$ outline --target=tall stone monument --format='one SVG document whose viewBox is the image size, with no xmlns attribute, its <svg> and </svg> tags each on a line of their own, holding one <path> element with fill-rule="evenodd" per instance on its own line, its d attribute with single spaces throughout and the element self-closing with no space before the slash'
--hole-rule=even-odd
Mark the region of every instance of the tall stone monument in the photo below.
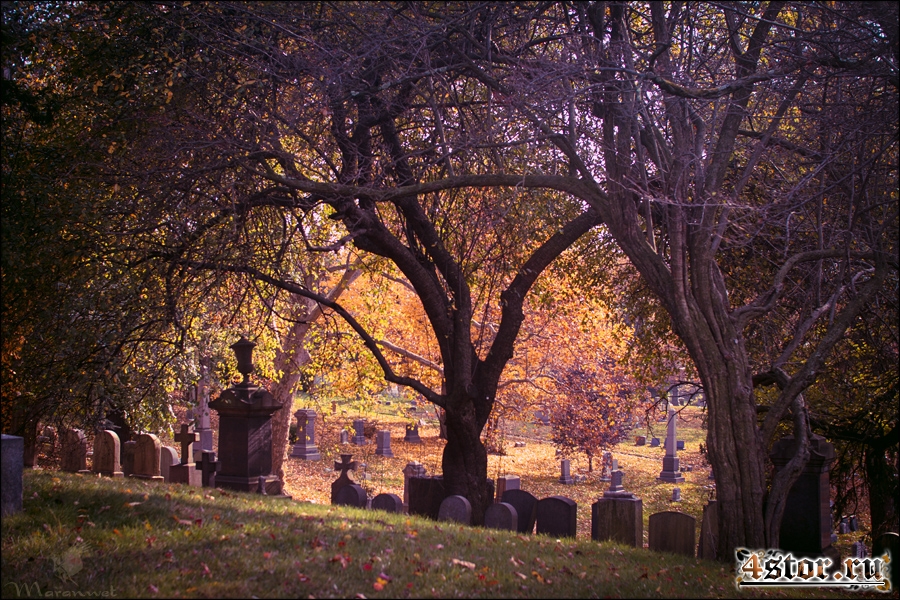
<svg viewBox="0 0 900 600">
<path fill-rule="evenodd" d="M 297 430 L 298 442 L 294 445 L 290 456 L 294 458 L 298 458 L 306 460 L 321 460 L 321 455 L 317 447 L 315 438 L 316 412 L 312 409 L 299 409 L 294 413 L 297 420 Z"/>
<path fill-rule="evenodd" d="M 677 415 L 675 411 L 670 409 L 669 414 L 667 428 L 667 434 L 665 444 L 665 455 L 663 461 L 663 469 L 658 478 L 661 481 L 669 483 L 677 483 L 684 482 L 685 478 L 680 471 L 677 455 L 676 425 Z"/>
<path fill-rule="evenodd" d="M 231 347 L 238 359 L 238 370 L 244 377 L 243 381 L 222 392 L 219 398 L 209 403 L 210 408 L 216 410 L 219 416 L 218 455 L 221 466 L 214 483 L 217 487 L 249 492 L 258 491 L 262 476 L 267 495 L 283 496 L 283 483 L 272 471 L 272 431 L 271 416 L 283 405 L 271 393 L 251 383 L 248 376 L 253 372 L 252 349 L 256 345 L 243 337 Z"/>
</svg>

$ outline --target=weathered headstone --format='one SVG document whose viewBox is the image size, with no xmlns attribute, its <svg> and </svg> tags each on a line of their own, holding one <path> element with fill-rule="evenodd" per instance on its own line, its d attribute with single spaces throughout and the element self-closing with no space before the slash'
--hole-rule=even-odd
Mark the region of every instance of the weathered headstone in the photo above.
<svg viewBox="0 0 900 600">
<path fill-rule="evenodd" d="M 674 487 L 672 491 L 672 502 L 681 502 L 682 498 L 681 497 L 681 489 L 678 487 Z"/>
<path fill-rule="evenodd" d="M 394 456 L 390 444 L 390 430 L 381 430 L 376 433 L 376 449 L 375 453 L 377 456 L 392 457 Z"/>
<path fill-rule="evenodd" d="M 659 552 L 669 552 L 694 557 L 695 553 L 696 538 L 695 529 L 696 521 L 694 517 L 686 514 L 674 511 L 666 511 L 650 515 L 649 520 L 649 549 Z"/>
<path fill-rule="evenodd" d="M 164 480 L 160 473 L 160 462 L 161 444 L 157 436 L 153 434 L 142 433 L 137 435 L 135 440 L 134 461 L 134 471 L 130 476 L 136 478 L 162 482 Z"/>
<path fill-rule="evenodd" d="M 408 514 L 425 516 L 434 520 L 438 519 L 441 502 L 447 497 L 445 490 L 442 476 L 409 476 L 408 481 Z"/>
<path fill-rule="evenodd" d="M 512 505 L 516 510 L 518 521 L 516 529 L 519 533 L 530 534 L 534 532 L 537 515 L 537 506 L 538 500 L 535 496 L 524 490 L 520 489 L 507 489 L 501 497 L 501 502 Z"/>
<path fill-rule="evenodd" d="M 339 440 L 340 444 L 344 445 L 349 443 L 349 432 L 346 430 L 342 429 L 340 432 L 340 438 Z"/>
<path fill-rule="evenodd" d="M 361 419 L 353 420 L 353 423 L 355 434 L 353 440 L 353 444 L 358 445 L 366 445 L 366 440 L 364 431 L 365 421 Z"/>
<path fill-rule="evenodd" d="M 810 457 L 805 467 L 789 492 L 785 506 L 780 533 L 780 548 L 795 555 L 810 556 L 827 556 L 836 562 L 840 559 L 831 542 L 832 523 L 830 501 L 829 469 L 835 455 L 833 446 L 820 436 L 814 434 L 809 441 Z M 787 464 L 796 452 L 796 443 L 792 435 L 775 442 L 770 455 L 777 475 Z"/>
<path fill-rule="evenodd" d="M 121 442 L 122 452 L 122 471 L 125 477 L 130 477 L 134 470 L 135 457 L 136 441 L 132 440 Z"/>
<path fill-rule="evenodd" d="M 624 489 L 622 484 L 624 473 L 617 468 L 611 472 L 609 490 L 591 506 L 591 539 L 598 541 L 612 540 L 635 547 L 643 547 L 642 500 Z"/>
<path fill-rule="evenodd" d="M 638 446 L 644 446 L 646 443 L 646 436 L 636 436 L 635 441 L 635 445 Z"/>
<path fill-rule="evenodd" d="M 677 414 L 674 410 L 670 410 L 667 427 L 667 434 L 665 448 L 665 455 L 663 459 L 663 468 L 658 478 L 661 481 L 669 483 L 677 483 L 684 482 L 685 478 L 680 471 L 679 466 L 679 460 L 677 457 L 676 430 Z"/>
<path fill-rule="evenodd" d="M 80 473 L 84 474 L 89 472 L 87 469 L 87 441 L 82 430 L 78 429 L 66 429 L 62 431 L 60 446 L 60 469 L 65 472 Z"/>
<path fill-rule="evenodd" d="M 577 533 L 577 503 L 572 499 L 562 496 L 552 496 L 538 500 L 536 511 L 536 533 L 560 537 L 575 537 Z"/>
<path fill-rule="evenodd" d="M 120 465 L 120 442 L 118 436 L 114 431 L 108 430 L 102 430 L 94 437 L 94 450 L 92 460 L 93 472 L 108 477 L 123 477 L 124 475 Z"/>
<path fill-rule="evenodd" d="M 172 466 L 180 464 L 177 450 L 173 447 L 164 445 L 160 449 L 160 474 L 166 482 L 172 482 L 170 470 Z M 96 438 L 95 440 L 95 457 L 96 455 Z"/>
<path fill-rule="evenodd" d="M 568 485 L 575 484 L 574 480 L 571 475 L 570 470 L 570 459 L 562 459 L 561 462 L 561 474 L 559 480 L 560 483 Z"/>
<path fill-rule="evenodd" d="M 238 358 L 238 369 L 244 377 L 243 381 L 223 391 L 217 399 L 209 403 L 209 407 L 217 411 L 219 419 L 218 458 L 221 463 L 221 470 L 216 477 L 217 487 L 249 492 L 255 492 L 258 488 L 259 476 L 265 477 L 267 495 L 285 498 L 282 481 L 272 471 L 272 414 L 284 405 L 268 391 L 251 383 L 248 376 L 255 370 L 252 361 L 252 349 L 256 345 L 243 337 L 231 347 Z"/>
<path fill-rule="evenodd" d="M 200 442 L 200 433 L 196 431 L 190 431 L 189 424 L 182 424 L 180 433 L 174 435 L 174 439 L 181 445 L 181 461 L 172 464 L 168 467 L 169 475 L 167 481 L 174 483 L 180 483 L 195 487 L 202 487 L 203 476 L 202 471 L 198 470 L 194 461 L 195 454 L 192 447 Z"/>
<path fill-rule="evenodd" d="M 858 517 L 855 515 L 851 515 L 848 520 L 850 532 L 856 532 L 859 530 L 859 526 Z"/>
<path fill-rule="evenodd" d="M 221 467 L 221 463 L 217 460 L 216 453 L 211 451 L 203 451 L 201 457 L 201 461 L 195 465 L 195 469 L 201 473 L 201 483 L 202 487 L 216 487 L 216 476 Z"/>
<path fill-rule="evenodd" d="M 335 471 L 340 471 L 339 478 L 331 484 L 331 503 L 336 505 L 337 495 L 341 488 L 355 483 L 349 478 L 349 470 L 356 470 L 357 466 L 357 462 L 352 460 L 352 454 L 341 454 L 341 462 L 335 462 L 334 467 Z"/>
<path fill-rule="evenodd" d="M 350 506 L 360 508 L 366 508 L 368 501 L 367 495 L 364 489 L 359 484 L 351 483 L 341 487 L 337 492 L 334 498 L 333 505 Z"/>
<path fill-rule="evenodd" d="M 5 517 L 23 510 L 23 496 L 24 456 L 24 438 L 20 436 L 14 436 L 0 433 L 0 516 Z"/>
<path fill-rule="evenodd" d="M 651 440 L 650 446 L 653 447 L 659 447 L 660 445 L 660 439 L 657 437 L 653 437 Z"/>
<path fill-rule="evenodd" d="M 509 503 L 501 502 L 490 504 L 485 512 L 484 521 L 485 527 L 496 529 L 515 531 L 518 526 L 518 516 L 515 507 Z"/>
<path fill-rule="evenodd" d="M 404 441 L 408 443 L 421 444 L 423 442 L 419 434 L 419 427 L 417 422 L 412 424 L 406 424 L 405 431 Z"/>
<path fill-rule="evenodd" d="M 321 455 L 316 445 L 315 436 L 316 412 L 312 409 L 301 409 L 294 412 L 297 419 L 297 431 L 298 441 L 293 447 L 291 457 L 307 460 L 321 460 Z"/>
<path fill-rule="evenodd" d="M 516 475 L 499 475 L 497 481 L 497 488 L 495 498 L 495 502 L 500 503 L 503 494 L 506 490 L 513 489 L 520 489 L 520 477 Z"/>
<path fill-rule="evenodd" d="M 389 493 L 381 493 L 374 497 L 371 503 L 371 508 L 375 510 L 381 510 L 392 513 L 403 513 L 404 509 L 404 504 L 402 499 L 397 494 Z"/>
<path fill-rule="evenodd" d="M 413 477 L 424 477 L 426 473 L 425 467 L 419 461 L 409 461 L 402 471 L 404 478 L 404 486 L 403 505 L 407 510 L 409 506 L 409 480 Z"/>
<path fill-rule="evenodd" d="M 464 496 L 458 495 L 450 495 L 442 501 L 439 509 L 438 516 L 438 521 L 450 521 L 470 525 L 472 522 L 472 510 L 470 502 Z"/>
<path fill-rule="evenodd" d="M 718 532 L 718 512 L 716 500 L 709 500 L 703 509 L 700 532 L 700 538 L 697 550 L 697 557 L 702 559 L 715 560 L 717 556 Z"/>
<path fill-rule="evenodd" d="M 683 440 L 677 440 L 676 445 L 676 449 L 680 451 L 685 449 L 685 441 Z"/>
</svg>

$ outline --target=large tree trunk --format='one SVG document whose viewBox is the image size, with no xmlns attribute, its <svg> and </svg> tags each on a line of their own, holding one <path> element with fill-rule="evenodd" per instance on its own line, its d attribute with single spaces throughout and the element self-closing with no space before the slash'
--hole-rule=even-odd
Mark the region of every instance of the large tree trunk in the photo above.
<svg viewBox="0 0 900 600">
<path fill-rule="evenodd" d="M 448 398 L 445 420 L 448 435 L 443 454 L 442 466 L 445 488 L 448 494 L 465 496 L 471 504 L 473 524 L 483 525 L 485 511 L 493 501 L 492 491 L 487 481 L 488 464 L 487 453 L 480 436 L 483 425 L 478 423 L 474 406 L 475 400 L 469 397 L 452 397 Z"/>
<path fill-rule="evenodd" d="M 873 447 L 866 447 L 864 459 L 871 518 L 871 535 L 873 539 L 882 533 L 899 531 L 900 523 L 897 507 L 898 487 L 897 473 L 898 465 L 891 465 L 886 456 L 886 448 L 877 446 Z M 900 454 L 894 453 L 895 460 Z"/>
</svg>

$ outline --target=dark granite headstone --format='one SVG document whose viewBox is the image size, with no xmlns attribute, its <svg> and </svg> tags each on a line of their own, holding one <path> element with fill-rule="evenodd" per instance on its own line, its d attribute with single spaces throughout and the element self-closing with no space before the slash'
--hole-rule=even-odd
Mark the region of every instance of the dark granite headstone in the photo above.
<svg viewBox="0 0 900 600">
<path fill-rule="evenodd" d="M 392 457 L 394 456 L 390 443 L 390 430 L 381 430 L 376 433 L 376 449 L 375 453 L 377 456 Z"/>
<path fill-rule="evenodd" d="M 403 513 L 403 501 L 397 494 L 389 493 L 383 493 L 376 496 L 372 501 L 371 508 L 375 510 L 381 510 L 392 513 Z"/>
<path fill-rule="evenodd" d="M 497 489 L 496 491 L 495 502 L 501 502 L 502 495 L 506 490 L 513 489 L 520 489 L 520 477 L 516 475 L 500 475 L 497 480 Z"/>
<path fill-rule="evenodd" d="M 795 555 L 808 556 L 829 556 L 834 560 L 839 557 L 831 544 L 832 523 L 830 503 L 831 488 L 829 481 L 829 470 L 835 455 L 833 445 L 829 443 L 821 436 L 813 435 L 810 440 L 810 459 L 789 492 L 784 511 L 780 534 L 780 548 Z M 770 455 L 777 474 L 796 453 L 796 444 L 793 436 L 787 436 L 776 442 Z"/>
<path fill-rule="evenodd" d="M 366 440 L 364 432 L 365 421 L 361 419 L 353 420 L 353 423 L 355 434 L 353 440 L 353 444 L 358 445 L 366 445 Z"/>
<path fill-rule="evenodd" d="M 301 409 L 294 412 L 297 419 L 297 430 L 298 442 L 294 445 L 290 456 L 294 458 L 299 458 L 305 460 L 321 460 L 321 455 L 316 445 L 315 435 L 316 413 L 313 409 Z"/>
<path fill-rule="evenodd" d="M 653 447 L 659 447 L 660 445 L 660 439 L 654 436 L 651 440 L 650 446 Z"/>
<path fill-rule="evenodd" d="M 23 510 L 23 485 L 24 463 L 24 437 L 1 434 L 0 439 L 0 516 L 4 517 Z"/>
<path fill-rule="evenodd" d="M 351 483 L 342 487 L 337 492 L 333 504 L 337 505 L 357 507 L 358 508 L 367 508 L 367 496 L 365 491 L 359 484 Z"/>
<path fill-rule="evenodd" d="M 511 504 L 517 512 L 518 522 L 516 530 L 520 533 L 530 534 L 534 532 L 537 515 L 537 507 L 538 499 L 527 491 L 520 489 L 507 489 L 501 497 L 501 502 Z"/>
<path fill-rule="evenodd" d="M 336 504 L 339 491 L 344 487 L 355 483 L 349 477 L 349 471 L 356 469 L 357 465 L 356 461 L 351 460 L 352 454 L 341 454 L 341 462 L 335 462 L 334 467 L 335 471 L 340 471 L 339 478 L 331 484 L 331 500 L 332 504 Z"/>
<path fill-rule="evenodd" d="M 591 538 L 596 541 L 612 540 L 624 544 L 639 548 L 643 547 L 642 500 L 631 494 L 631 498 L 624 495 L 599 498 L 591 507 Z"/>
<path fill-rule="evenodd" d="M 472 509 L 469 500 L 463 496 L 459 495 L 450 495 L 443 500 L 439 508 L 438 521 L 450 521 L 468 525 L 472 524 Z"/>
<path fill-rule="evenodd" d="M 646 443 L 646 436 L 636 436 L 635 441 L 635 445 L 638 446 L 644 446 Z"/>
<path fill-rule="evenodd" d="M 409 478 L 408 483 L 409 498 L 408 503 L 408 513 L 425 516 L 434 520 L 439 520 L 440 506 L 444 499 L 451 495 L 445 489 L 443 476 L 424 476 L 418 477 L 414 476 Z M 491 498 L 494 493 L 494 482 L 489 478 L 486 482 L 490 489 Z"/>
<path fill-rule="evenodd" d="M 514 506 L 504 502 L 498 502 L 490 505 L 486 510 L 484 520 L 485 527 L 506 530 L 515 531 L 518 526 L 518 516 Z"/>
<path fill-rule="evenodd" d="M 405 435 L 403 441 L 408 443 L 419 444 L 424 443 L 420 437 L 418 427 L 418 423 L 413 424 L 407 424 L 405 428 Z"/>
<path fill-rule="evenodd" d="M 710 560 L 715 560 L 717 556 L 718 532 L 718 512 L 716 500 L 709 500 L 707 505 L 704 505 L 700 531 L 700 538 L 697 550 L 697 557 Z"/>
<path fill-rule="evenodd" d="M 577 533 L 577 503 L 572 499 L 562 496 L 552 496 L 538 500 L 536 511 L 536 533 L 560 537 L 575 537 Z"/>
<path fill-rule="evenodd" d="M 694 557 L 696 540 L 695 528 L 696 521 L 694 517 L 683 513 L 672 511 L 667 511 L 651 515 L 649 519 L 649 549 L 658 552 L 669 552 Z"/>
<path fill-rule="evenodd" d="M 409 502 L 409 492 L 410 490 L 409 481 L 411 477 L 424 477 L 426 474 L 426 469 L 419 461 L 409 461 L 402 471 L 404 475 L 404 489 L 403 504 L 408 510 Z"/>
<path fill-rule="evenodd" d="M 683 440 L 677 440 L 676 445 L 677 450 L 684 450 L 685 448 L 685 441 Z"/>
<path fill-rule="evenodd" d="M 195 464 L 195 469 L 201 472 L 201 483 L 202 487 L 216 487 L 216 477 L 218 472 L 221 468 L 221 463 L 217 460 L 216 453 L 211 451 L 203 451 L 201 455 L 201 462 Z"/>
</svg>

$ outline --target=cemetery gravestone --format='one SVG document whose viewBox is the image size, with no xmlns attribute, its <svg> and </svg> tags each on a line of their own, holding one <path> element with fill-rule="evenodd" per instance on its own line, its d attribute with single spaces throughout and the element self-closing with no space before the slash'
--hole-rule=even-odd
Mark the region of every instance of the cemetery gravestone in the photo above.
<svg viewBox="0 0 900 600">
<path fill-rule="evenodd" d="M 174 465 L 180 464 L 177 451 L 174 447 L 162 445 L 160 451 L 160 474 L 166 482 L 172 482 L 170 469 Z"/>
<path fill-rule="evenodd" d="M 125 477 L 130 477 L 134 472 L 135 453 L 136 441 L 132 440 L 122 442 L 122 470 Z"/>
<path fill-rule="evenodd" d="M 830 499 L 829 469 L 835 455 L 833 446 L 820 436 L 814 434 L 809 441 L 810 458 L 789 492 L 786 502 L 780 534 L 780 548 L 785 551 L 804 556 L 828 556 L 837 563 L 840 557 L 832 546 L 831 535 L 832 525 Z M 770 455 L 777 474 L 796 453 L 796 443 L 793 436 L 787 436 L 775 443 Z"/>
<path fill-rule="evenodd" d="M 349 432 L 346 430 L 341 429 L 340 434 L 340 444 L 344 445 L 349 443 Z"/>
<path fill-rule="evenodd" d="M 371 508 L 375 510 L 382 510 L 391 513 L 402 513 L 404 509 L 403 500 L 398 495 L 391 493 L 383 493 L 377 495 L 372 501 Z"/>
<path fill-rule="evenodd" d="M 353 441 L 354 445 L 366 445 L 366 440 L 364 432 L 365 421 L 358 419 L 353 422 L 355 433 Z"/>
<path fill-rule="evenodd" d="M 336 504 L 337 494 L 343 487 L 356 483 L 349 478 L 349 471 L 356 469 L 357 465 L 356 461 L 351 460 L 353 454 L 341 454 L 341 462 L 335 462 L 334 467 L 335 471 L 340 471 L 339 478 L 331 484 L 331 500 L 332 504 Z"/>
<path fill-rule="evenodd" d="M 485 527 L 513 531 L 517 530 L 518 524 L 518 516 L 515 507 L 510 504 L 503 502 L 499 502 L 490 505 L 486 510 L 484 520 Z"/>
<path fill-rule="evenodd" d="M 5 517 L 23 510 L 24 446 L 24 437 L 0 434 L 0 516 Z"/>
<path fill-rule="evenodd" d="M 516 475 L 502 475 L 498 477 L 496 494 L 495 498 L 495 502 L 500 503 L 503 494 L 506 490 L 515 489 L 520 489 L 520 477 Z"/>
<path fill-rule="evenodd" d="M 676 487 L 672 489 L 672 502 L 681 502 L 681 492 L 680 488 Z"/>
<path fill-rule="evenodd" d="M 718 516 L 716 500 L 710 500 L 703 510 L 700 533 L 700 539 L 697 551 L 697 557 L 710 560 L 715 560 L 717 556 L 718 532 Z"/>
<path fill-rule="evenodd" d="M 470 502 L 464 496 L 458 495 L 452 495 L 445 498 L 441 503 L 438 514 L 438 521 L 448 521 L 471 525 L 472 521 L 472 511 Z"/>
<path fill-rule="evenodd" d="M 501 497 L 501 502 L 512 505 L 516 511 L 518 520 L 516 530 L 520 533 L 530 534 L 534 532 L 537 515 L 537 507 L 538 499 L 527 491 L 520 489 L 507 489 Z"/>
<path fill-rule="evenodd" d="M 134 451 L 134 470 L 130 477 L 162 482 L 164 480 L 160 473 L 160 464 L 161 444 L 157 436 L 153 434 L 141 433 L 136 436 Z"/>
<path fill-rule="evenodd" d="M 553 496 L 538 500 L 536 510 L 536 521 L 537 533 L 560 537 L 575 537 L 577 532 L 577 503 L 572 499 L 562 496 Z"/>
<path fill-rule="evenodd" d="M 87 441 L 82 430 L 78 429 L 66 429 L 62 431 L 61 439 L 60 468 L 62 471 L 74 473 L 90 473 L 87 469 Z"/>
<path fill-rule="evenodd" d="M 660 439 L 654 436 L 651 440 L 650 446 L 653 447 L 659 447 L 660 445 Z"/>
<path fill-rule="evenodd" d="M 561 462 L 561 475 L 559 479 L 560 483 L 568 485 L 574 484 L 574 480 L 570 473 L 570 459 L 563 459 Z"/>
<path fill-rule="evenodd" d="M 638 548 L 643 547 L 642 500 L 624 489 L 622 484 L 624 473 L 616 468 L 611 473 L 611 482 L 609 490 L 591 506 L 591 539 L 598 541 L 612 540 Z"/>
<path fill-rule="evenodd" d="M 683 440 L 677 440 L 676 445 L 676 449 L 679 450 L 684 450 L 685 446 L 685 441 Z"/>
<path fill-rule="evenodd" d="M 312 409 L 301 409 L 295 412 L 295 416 L 297 419 L 297 428 L 298 442 L 293 446 L 291 457 L 307 460 L 321 460 L 321 455 L 316 445 L 315 436 L 316 412 Z"/>
<path fill-rule="evenodd" d="M 409 482 L 411 477 L 424 477 L 426 473 L 425 467 L 419 461 L 411 461 L 403 468 L 404 480 L 404 488 L 403 505 L 407 510 L 409 506 Z"/>
<path fill-rule="evenodd" d="M 390 430 L 382 430 L 377 432 L 376 437 L 376 449 L 375 453 L 377 456 L 392 457 L 394 456 L 390 444 Z"/>
<path fill-rule="evenodd" d="M 658 479 L 661 481 L 669 483 L 680 483 L 686 481 L 679 469 L 679 459 L 677 458 L 676 429 L 677 414 L 674 410 L 670 410 L 667 427 L 667 434 L 665 448 L 665 455 L 663 461 L 663 468 Z"/>
<path fill-rule="evenodd" d="M 658 552 L 668 552 L 685 555 L 691 557 L 695 556 L 695 518 L 689 515 L 674 511 L 667 511 L 651 515 L 649 519 L 649 549 Z"/>
<path fill-rule="evenodd" d="M 419 431 L 419 427 L 417 422 L 413 424 L 407 424 L 405 428 L 405 432 L 404 441 L 409 443 L 420 444 L 424 442 L 420 439 Z"/>
<path fill-rule="evenodd" d="M 868 558 L 868 553 L 865 544 L 859 541 L 856 541 L 851 544 L 851 556 L 854 558 Z"/>
<path fill-rule="evenodd" d="M 350 506 L 360 508 L 366 508 L 368 501 L 367 495 L 365 491 L 360 485 L 354 483 L 350 483 L 341 487 L 335 495 L 333 503 L 334 505 Z"/>
<path fill-rule="evenodd" d="M 646 436 L 636 436 L 635 446 L 644 446 L 646 443 Z"/>
<path fill-rule="evenodd" d="M 189 424 L 182 424 L 180 433 L 175 434 L 174 438 L 181 446 L 181 461 L 173 464 L 169 467 L 169 481 L 173 483 L 180 483 L 195 487 L 202 487 L 203 476 L 202 471 L 198 470 L 194 461 L 193 463 L 194 453 L 191 446 L 200 442 L 200 434 L 195 431 L 190 431 Z"/>
<path fill-rule="evenodd" d="M 120 466 L 120 442 L 117 434 L 110 430 L 103 430 L 96 435 L 94 441 L 94 451 L 92 459 L 94 473 L 109 477 L 125 477 Z"/>
<path fill-rule="evenodd" d="M 243 381 L 224 391 L 216 400 L 209 403 L 210 407 L 219 413 L 218 458 L 222 466 L 216 477 L 217 487 L 249 492 L 255 492 L 258 488 L 259 477 L 264 477 L 267 495 L 286 497 L 283 493 L 283 483 L 272 471 L 272 414 L 284 405 L 266 390 L 249 382 L 249 374 L 253 372 L 252 349 L 256 345 L 243 337 L 231 347 L 238 358 L 238 369 L 244 377 Z"/>
<path fill-rule="evenodd" d="M 202 487 L 216 487 L 216 476 L 221 467 L 221 463 L 217 460 L 216 453 L 211 451 L 203 451 L 201 455 L 201 461 L 195 465 L 196 470 L 200 471 L 201 475 L 201 483 Z"/>
</svg>

